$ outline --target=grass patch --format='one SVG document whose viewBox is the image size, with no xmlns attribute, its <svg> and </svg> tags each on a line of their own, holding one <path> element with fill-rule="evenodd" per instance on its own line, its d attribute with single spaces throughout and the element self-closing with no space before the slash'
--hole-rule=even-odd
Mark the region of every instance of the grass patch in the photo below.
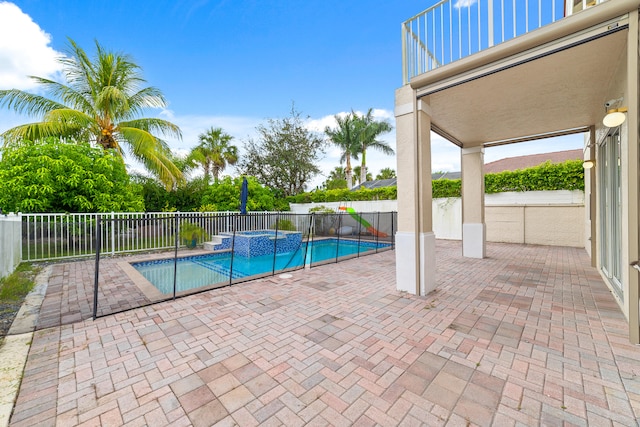
<svg viewBox="0 0 640 427">
<path fill-rule="evenodd" d="M 5 302 L 18 301 L 24 299 L 34 286 L 34 279 L 41 268 L 36 267 L 30 263 L 21 263 L 12 274 L 4 278 L 0 279 L 0 300 Z"/>
</svg>

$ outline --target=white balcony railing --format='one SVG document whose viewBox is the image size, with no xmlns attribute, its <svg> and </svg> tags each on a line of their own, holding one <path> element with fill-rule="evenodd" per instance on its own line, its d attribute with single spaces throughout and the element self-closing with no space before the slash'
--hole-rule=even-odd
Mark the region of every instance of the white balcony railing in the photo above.
<svg viewBox="0 0 640 427">
<path fill-rule="evenodd" d="M 403 84 L 407 84 L 411 78 L 463 58 L 561 19 L 567 16 L 606 0 L 443 0 L 402 24 L 403 74 Z"/>
</svg>

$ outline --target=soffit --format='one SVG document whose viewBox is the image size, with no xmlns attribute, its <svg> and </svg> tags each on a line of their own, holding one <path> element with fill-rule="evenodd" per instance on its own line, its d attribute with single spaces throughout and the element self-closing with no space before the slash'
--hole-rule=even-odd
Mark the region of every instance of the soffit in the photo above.
<svg viewBox="0 0 640 427">
<path fill-rule="evenodd" d="M 480 76 L 431 92 L 427 89 L 417 91 L 419 95 L 428 93 L 423 99 L 430 104 L 432 124 L 441 131 L 462 143 L 465 148 L 492 142 L 589 126 L 602 119 L 604 115 L 604 103 L 607 99 L 607 90 L 616 71 L 626 56 L 627 28 L 616 32 L 551 53 Z"/>
</svg>

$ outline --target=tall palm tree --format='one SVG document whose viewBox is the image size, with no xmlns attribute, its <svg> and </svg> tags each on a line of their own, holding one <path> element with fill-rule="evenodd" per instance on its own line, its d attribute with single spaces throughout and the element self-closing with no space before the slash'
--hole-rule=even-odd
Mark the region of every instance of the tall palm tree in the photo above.
<svg viewBox="0 0 640 427">
<path fill-rule="evenodd" d="M 194 148 L 189 156 L 190 160 L 202 166 L 204 170 L 204 178 L 208 183 L 211 172 L 216 183 L 219 178 L 219 174 L 225 169 L 227 165 L 234 165 L 238 160 L 238 148 L 229 142 L 234 138 L 227 134 L 220 128 L 212 127 L 205 132 L 199 135 L 199 145 Z"/>
<path fill-rule="evenodd" d="M 357 178 L 357 184 L 361 184 L 364 182 L 369 181 L 373 179 L 373 177 L 371 173 L 367 172 L 365 181 L 362 180 L 362 166 L 355 166 L 353 169 L 354 175 L 355 173 L 356 179 L 354 179 L 354 182 Z"/>
<path fill-rule="evenodd" d="M 343 116 L 337 115 L 334 116 L 337 124 L 337 128 L 326 127 L 324 132 L 329 138 L 332 143 L 342 150 L 340 159 L 340 163 L 346 162 L 346 166 L 344 170 L 347 184 L 347 188 L 351 189 L 353 185 L 352 176 L 351 158 L 358 159 L 358 154 L 360 147 L 360 139 L 358 134 L 358 130 L 355 125 L 353 112 Z"/>
<path fill-rule="evenodd" d="M 367 149 L 371 148 L 381 151 L 385 154 L 390 155 L 394 155 L 394 150 L 385 142 L 377 139 L 380 135 L 391 131 L 392 127 L 387 121 L 378 121 L 373 118 L 371 107 L 366 114 L 361 116 L 354 112 L 354 121 L 360 141 L 359 152 L 362 156 L 360 172 L 360 183 L 366 182 L 367 178 L 366 155 Z"/>
<path fill-rule="evenodd" d="M 51 136 L 71 141 L 88 141 L 101 145 L 105 150 L 112 149 L 124 157 L 124 148 L 160 179 L 168 189 L 183 181 L 182 174 L 170 160 L 168 144 L 157 135 L 181 138 L 179 127 L 163 119 L 140 117 L 146 108 L 161 108 L 166 106 L 166 101 L 160 90 L 154 87 L 143 87 L 146 82 L 142 77 L 139 66 L 127 55 L 107 51 L 96 41 L 96 55 L 91 59 L 73 40 L 69 39 L 68 56 L 58 59 L 63 66 L 66 84 L 40 77 L 31 76 L 44 90 L 49 97 L 29 93 L 15 89 L 0 90 L 0 107 L 7 107 L 21 114 L 38 117 L 40 121 L 18 126 L 5 131 L 1 136 L 6 144 L 18 143 L 23 140 L 36 140 Z"/>
</svg>

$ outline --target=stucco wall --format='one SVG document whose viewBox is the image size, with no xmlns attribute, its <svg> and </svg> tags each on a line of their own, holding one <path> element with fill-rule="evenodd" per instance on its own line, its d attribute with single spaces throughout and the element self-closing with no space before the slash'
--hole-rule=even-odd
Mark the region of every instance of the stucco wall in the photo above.
<svg viewBox="0 0 640 427">
<path fill-rule="evenodd" d="M 584 206 L 578 205 L 550 205 L 546 206 L 525 205 L 521 206 L 487 206 L 485 211 L 486 217 L 486 223 L 487 241 L 496 242 L 520 243 L 559 246 L 584 247 Z"/>
<path fill-rule="evenodd" d="M 539 192 L 516 192 L 492 194 L 485 194 L 485 220 L 487 241 L 580 247 L 585 247 L 585 226 L 584 195 L 583 191 L 541 191 Z M 432 203 L 433 213 L 433 231 L 438 239 L 462 240 L 462 204 L 460 198 L 448 198 L 446 199 L 434 199 Z M 397 203 L 393 199 L 383 201 L 349 202 L 335 202 L 300 204 L 291 204 L 291 210 L 296 213 L 307 213 L 310 208 L 320 205 L 336 210 L 341 206 L 351 207 L 360 212 L 388 212 L 397 210 Z"/>
<path fill-rule="evenodd" d="M 21 260 L 21 218 L 17 215 L 9 214 L 11 215 L 0 215 L 0 278 L 4 277 L 12 273 Z"/>
</svg>

